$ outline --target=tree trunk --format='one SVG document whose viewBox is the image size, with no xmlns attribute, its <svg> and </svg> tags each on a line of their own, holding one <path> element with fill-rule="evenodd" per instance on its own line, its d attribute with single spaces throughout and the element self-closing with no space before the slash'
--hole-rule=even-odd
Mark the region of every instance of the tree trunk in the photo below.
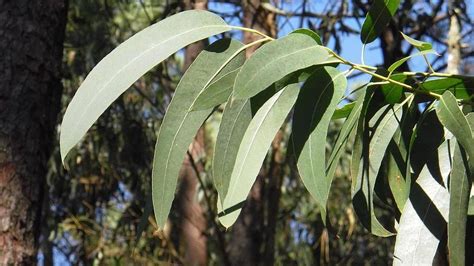
<svg viewBox="0 0 474 266">
<path fill-rule="evenodd" d="M 259 175 L 241 212 L 239 217 L 231 229 L 231 239 L 229 245 L 229 255 L 232 265 L 257 265 L 263 263 L 270 265 L 273 258 L 273 244 L 274 238 L 270 235 L 274 233 L 275 221 L 268 223 L 266 218 L 270 217 L 270 210 L 274 211 L 271 216 L 276 215 L 278 207 L 279 191 L 280 182 L 274 179 L 278 178 L 271 173 L 267 176 Z M 275 14 L 268 11 L 261 7 L 261 0 L 247 0 L 242 2 L 244 17 L 244 27 L 253 28 L 275 38 L 276 34 Z M 249 43 L 261 38 L 261 36 L 244 31 L 244 43 Z M 247 50 L 247 58 L 257 49 L 256 45 Z M 279 169 L 273 169 L 272 172 L 277 173 Z M 272 193 L 265 193 L 267 190 Z"/>
<path fill-rule="evenodd" d="M 22 0 L 0 0 L 0 265 L 35 265 L 40 229 L 42 202 L 45 185 L 46 164 L 50 154 L 62 90 L 60 68 L 61 64 L 67 5 L 66 0 L 44 0 L 40 1 Z"/>
<path fill-rule="evenodd" d="M 448 36 L 448 53 L 447 68 L 447 72 L 451 74 L 459 74 L 461 65 L 461 43 L 460 45 L 461 37 L 461 33 L 460 24 L 457 15 L 459 11 L 455 5 L 455 1 L 450 0 L 449 5 L 450 24 Z"/>
</svg>

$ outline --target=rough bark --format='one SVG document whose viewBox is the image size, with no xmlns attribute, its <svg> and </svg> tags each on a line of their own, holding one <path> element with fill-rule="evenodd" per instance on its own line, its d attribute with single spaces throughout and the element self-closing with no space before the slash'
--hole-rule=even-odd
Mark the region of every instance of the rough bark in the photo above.
<svg viewBox="0 0 474 266">
<path fill-rule="evenodd" d="M 278 209 L 279 181 L 271 179 L 272 173 L 266 176 L 259 175 L 241 212 L 239 217 L 231 229 L 231 238 L 229 244 L 229 255 L 232 265 L 256 265 L 264 263 L 272 264 L 266 260 L 272 261 L 273 255 L 273 244 L 268 243 L 274 241 L 273 237 L 270 235 L 274 233 L 275 220 L 269 223 L 267 219 L 276 214 Z M 275 14 L 268 11 L 260 6 L 261 0 L 248 0 L 242 2 L 244 21 L 244 26 L 255 29 L 275 38 L 276 32 Z M 244 43 L 250 43 L 262 37 L 260 36 L 246 32 L 244 32 Z M 247 56 L 249 56 L 257 49 L 256 45 L 247 50 Z M 273 169 L 274 173 L 279 171 L 277 169 Z M 271 190 L 271 197 L 267 192 Z M 270 210 L 274 212 L 270 215 Z"/>
<path fill-rule="evenodd" d="M 44 0 L 40 1 L 22 0 L 0 0 L 0 265 L 35 265 L 41 217 L 42 201 L 45 184 L 46 164 L 50 154 L 62 90 L 60 70 L 66 18 L 66 0 Z"/>
<path fill-rule="evenodd" d="M 205 235 L 207 224 L 203 209 L 198 200 L 197 195 L 199 185 L 198 172 L 203 172 L 203 165 L 199 163 L 194 163 L 190 160 L 200 158 L 205 151 L 205 137 L 204 132 L 201 128 L 189 150 L 192 157 L 186 156 L 185 162 L 180 174 L 180 183 L 177 196 L 177 206 L 179 214 L 181 218 L 177 229 L 182 250 L 184 251 L 184 263 L 187 265 L 207 265 L 207 238 Z M 207 42 L 201 41 L 190 45 L 186 49 L 183 70 L 186 70 L 205 47 Z M 194 1 L 188 0 L 184 2 L 184 9 L 192 9 L 207 10 L 207 1 L 203 1 L 196 0 Z"/>
</svg>

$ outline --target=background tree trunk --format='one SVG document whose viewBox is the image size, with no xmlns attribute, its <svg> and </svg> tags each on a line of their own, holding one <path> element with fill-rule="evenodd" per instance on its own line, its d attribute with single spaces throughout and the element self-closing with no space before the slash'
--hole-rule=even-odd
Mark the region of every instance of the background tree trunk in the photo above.
<svg viewBox="0 0 474 266">
<path fill-rule="evenodd" d="M 45 185 L 46 164 L 49 157 L 60 104 L 60 99 L 62 90 L 60 70 L 62 55 L 67 5 L 66 0 L 44 0 L 40 1 L 20 0 L 0 0 L 0 72 L 0 265 L 35 265 L 40 229 L 42 202 Z"/>
</svg>

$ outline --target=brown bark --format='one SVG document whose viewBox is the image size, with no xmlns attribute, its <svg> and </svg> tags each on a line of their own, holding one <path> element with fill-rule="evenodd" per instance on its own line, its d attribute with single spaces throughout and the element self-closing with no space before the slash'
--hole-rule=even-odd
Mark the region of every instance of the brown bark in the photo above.
<svg viewBox="0 0 474 266">
<path fill-rule="evenodd" d="M 276 215 L 278 212 L 278 204 L 280 187 L 279 177 L 272 174 L 279 172 L 279 165 L 274 165 L 276 167 L 269 171 L 268 175 L 259 175 L 253 186 L 239 217 L 231 229 L 231 237 L 229 245 L 229 255 L 232 265 L 251 265 L 266 264 L 271 265 L 274 257 L 273 235 L 275 230 L 276 222 Z M 268 11 L 260 6 L 261 0 L 247 0 L 242 3 L 244 14 L 244 26 L 255 29 L 272 37 L 276 37 L 276 31 L 275 14 Z M 244 43 L 250 43 L 262 37 L 245 31 L 244 32 Z M 256 45 L 247 50 L 247 56 L 249 56 L 257 49 Z M 278 150 L 273 149 L 274 152 L 278 152 Z M 269 219 L 274 219 L 273 221 L 269 221 Z"/>
<path fill-rule="evenodd" d="M 204 131 L 200 128 L 196 137 L 189 150 L 192 157 L 186 156 L 185 162 L 180 174 L 180 184 L 177 196 L 177 206 L 181 219 L 177 228 L 180 242 L 185 255 L 184 262 L 187 265 L 207 265 L 207 238 L 204 234 L 207 228 L 207 224 L 203 209 L 198 200 L 197 196 L 199 181 L 197 174 L 203 171 L 203 165 L 199 163 L 193 164 L 192 160 L 201 157 L 205 150 L 205 141 Z M 183 70 L 187 70 L 191 64 L 199 54 L 206 46 L 206 41 L 201 41 L 188 46 L 185 51 L 185 58 Z M 207 10 L 207 1 L 193 1 L 189 0 L 184 2 L 186 9 L 192 9 Z"/>
<path fill-rule="evenodd" d="M 60 103 L 61 90 L 60 73 L 67 5 L 66 0 L 44 0 L 40 1 L 22 0 L 0 0 L 0 265 L 35 265 L 40 227 L 43 191 L 45 187 L 46 164 L 49 157 Z"/>
</svg>

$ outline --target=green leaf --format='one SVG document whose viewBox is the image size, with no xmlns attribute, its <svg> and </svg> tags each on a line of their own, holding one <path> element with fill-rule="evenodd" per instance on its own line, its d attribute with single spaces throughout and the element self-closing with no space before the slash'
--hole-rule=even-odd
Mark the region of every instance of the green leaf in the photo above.
<svg viewBox="0 0 474 266">
<path fill-rule="evenodd" d="M 338 61 L 330 56 L 326 49 L 316 44 L 313 38 L 304 34 L 289 34 L 289 35 L 264 45 L 255 52 L 246 62 L 237 76 L 234 86 L 234 98 L 239 99 L 250 98 L 285 76 L 295 71 L 309 67 L 313 65 L 334 63 Z"/>
<path fill-rule="evenodd" d="M 362 146 L 361 159 L 355 161 L 360 161 L 356 178 L 352 191 L 353 207 L 361 222 L 372 234 L 385 237 L 393 235 L 390 231 L 386 230 L 378 220 L 375 214 L 373 201 L 375 185 L 376 181 L 384 155 L 393 136 L 399 125 L 398 123 L 400 115 L 400 107 L 395 110 L 389 105 L 382 108 L 370 119 L 368 127 L 366 127 L 363 134 L 365 134 L 362 139 Z M 368 128 L 376 127 L 375 132 L 369 136 Z"/>
<path fill-rule="evenodd" d="M 469 200 L 468 213 L 468 215 L 473 216 L 474 214 L 474 196 L 471 196 Z"/>
<path fill-rule="evenodd" d="M 472 129 L 468 122 L 466 118 L 459 107 L 456 99 L 450 91 L 446 91 L 439 100 L 438 106 L 436 108 L 436 113 L 441 123 L 452 133 L 467 152 L 469 156 L 470 165 L 474 165 L 474 143 L 472 133 Z"/>
<path fill-rule="evenodd" d="M 356 102 L 353 102 L 346 104 L 340 108 L 337 108 L 334 112 L 331 119 L 334 120 L 348 117 L 356 104 Z"/>
<path fill-rule="evenodd" d="M 373 42 L 382 32 L 387 25 L 398 8 L 400 0 L 375 0 L 371 6 L 363 24 L 361 31 L 361 41 L 365 44 Z"/>
<path fill-rule="evenodd" d="M 432 49 L 432 44 L 414 39 L 406 35 L 402 32 L 400 32 L 404 39 L 420 51 L 423 52 L 423 51 L 427 51 Z M 436 52 L 433 53 L 437 54 Z"/>
<path fill-rule="evenodd" d="M 198 56 L 183 76 L 178 85 L 164 118 L 157 137 L 154 156 L 152 178 L 152 194 L 154 210 L 157 223 L 160 228 L 164 226 L 170 209 L 173 198 L 180 169 L 187 150 L 197 131 L 212 111 L 213 107 L 205 110 L 191 112 L 190 108 L 199 95 L 213 79 L 218 79 L 224 75 L 240 67 L 245 59 L 243 55 L 235 57 L 222 69 L 223 63 L 228 60 L 243 46 L 240 42 L 224 39 L 216 42 L 202 52 Z"/>
<path fill-rule="evenodd" d="M 298 171 L 306 188 L 321 207 L 321 212 L 324 222 L 326 215 L 326 204 L 332 179 L 327 179 L 326 174 L 325 153 L 327 133 L 328 127 L 332 116 L 340 100 L 343 96 L 347 85 L 347 81 L 344 74 L 332 67 L 321 67 L 310 76 L 303 86 L 295 106 L 295 110 L 293 115 L 292 136 L 292 140 L 293 150 L 297 159 L 297 165 Z"/>
<path fill-rule="evenodd" d="M 227 194 L 223 202 L 223 213 L 220 214 L 219 221 L 227 228 L 231 226 L 237 218 L 240 212 L 239 207 L 245 200 L 258 174 L 268 149 L 275 135 L 283 123 L 295 102 L 299 91 L 299 84 L 290 84 L 270 98 L 257 112 L 248 127 L 240 144 L 235 164 L 233 169 Z"/>
<path fill-rule="evenodd" d="M 431 50 L 423 50 L 417 53 L 410 55 L 399 60 L 395 62 L 391 65 L 389 66 L 388 70 L 390 74 L 396 70 L 399 67 L 405 63 L 405 62 L 414 57 L 420 56 L 424 56 L 428 54 L 434 54 L 438 55 L 436 51 L 429 49 Z"/>
<path fill-rule="evenodd" d="M 191 109 L 194 111 L 199 110 L 208 109 L 214 107 L 223 103 L 227 101 L 232 92 L 235 79 L 240 69 L 240 68 L 234 70 L 223 76 L 219 79 L 212 83 L 199 95 Z"/>
<path fill-rule="evenodd" d="M 384 84 L 379 87 L 381 91 L 384 96 L 386 102 L 390 104 L 395 104 L 400 102 L 402 98 L 403 94 L 403 87 L 399 85 L 391 83 L 387 83 L 389 84 Z M 403 74 L 395 74 L 390 77 L 390 78 L 396 81 L 398 81 L 404 83 L 407 78 L 407 76 Z"/>
<path fill-rule="evenodd" d="M 252 111 L 250 101 L 249 99 L 243 100 L 233 100 L 229 99 L 226 104 L 217 137 L 213 158 L 213 181 L 219 196 L 221 199 L 225 199 L 227 192 L 232 172 L 236 159 L 240 144 L 247 128 L 252 118 Z"/>
<path fill-rule="evenodd" d="M 471 175 L 465 152 L 457 142 L 454 151 L 453 166 L 451 172 L 449 181 L 450 185 L 449 187 L 450 197 L 449 212 L 448 235 L 449 261 L 451 265 L 463 265 L 465 262 L 465 257 L 466 227 L 470 193 L 472 184 L 469 176 Z"/>
<path fill-rule="evenodd" d="M 449 207 L 449 194 L 446 188 L 436 181 L 446 179 L 451 169 L 449 145 L 446 140 L 439 148 L 437 160 L 424 166 L 415 183 L 411 190 L 409 199 L 405 205 L 404 209 L 401 216 L 396 239 L 394 255 L 394 265 L 432 265 L 439 244 L 446 229 L 446 220 L 448 219 Z M 439 169 L 439 171 L 430 171 L 430 169 Z M 432 176 L 433 172 L 437 176 Z"/>
<path fill-rule="evenodd" d="M 61 126 L 60 143 L 61 156 L 63 163 L 67 154 L 80 140 L 98 118 L 108 107 L 118 97 L 140 77 L 156 65 L 177 51 L 189 44 L 216 34 L 231 30 L 222 18 L 210 12 L 193 10 L 179 13 L 144 29 L 121 44 L 99 62 L 86 78 L 74 96 L 67 109 Z"/>
<path fill-rule="evenodd" d="M 292 34 L 296 33 L 303 34 L 307 35 L 311 37 L 315 40 L 317 44 L 322 45 L 321 37 L 315 32 L 309 29 L 301 28 L 302 29 L 297 29 L 291 32 L 291 34 Z"/>
<path fill-rule="evenodd" d="M 424 82 L 420 84 L 420 88 L 429 91 L 439 94 L 443 94 L 445 91 L 449 91 L 458 99 L 472 99 L 474 92 L 474 78 L 466 78 L 462 79 L 458 78 L 444 78 L 440 79 L 429 80 Z"/>
</svg>

